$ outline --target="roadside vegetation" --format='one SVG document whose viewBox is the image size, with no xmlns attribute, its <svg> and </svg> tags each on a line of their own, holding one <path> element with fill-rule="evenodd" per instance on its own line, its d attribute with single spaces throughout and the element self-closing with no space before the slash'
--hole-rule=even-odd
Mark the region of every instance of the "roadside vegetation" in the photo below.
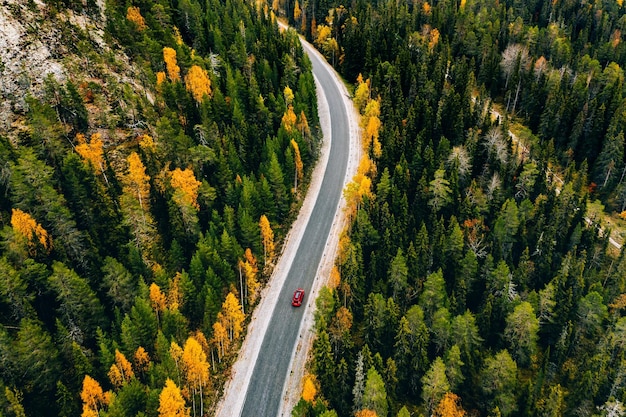
<svg viewBox="0 0 626 417">
<path fill-rule="evenodd" d="M 464 416 L 581 415 L 624 416 L 626 269 L 623 253 L 609 242 L 608 230 L 621 234 L 626 197 L 624 130 L 626 121 L 624 81 L 626 13 L 621 1 L 608 0 L 591 3 L 472 0 L 450 1 L 301 2 L 277 0 L 274 5 L 319 48 L 346 79 L 354 82 L 354 100 L 361 113 L 365 154 L 359 173 L 346 191 L 352 221 L 341 240 L 339 257 L 329 285 L 318 298 L 317 332 L 302 400 L 293 411 L 293 416 Z"/>
<path fill-rule="evenodd" d="M 0 416 L 178 416 L 211 414 L 244 334 L 246 321 L 275 262 L 283 238 L 305 192 L 319 146 L 315 88 L 309 62 L 293 32 L 281 34 L 268 6 L 240 1 L 218 2 L 144 0 L 132 3 L 111 0 L 101 10 L 95 2 L 14 3 L 10 11 L 19 19 L 28 17 L 30 26 L 56 25 L 63 38 L 66 79 L 47 78 L 42 95 L 28 97 L 12 131 L 0 132 Z"/>
</svg>

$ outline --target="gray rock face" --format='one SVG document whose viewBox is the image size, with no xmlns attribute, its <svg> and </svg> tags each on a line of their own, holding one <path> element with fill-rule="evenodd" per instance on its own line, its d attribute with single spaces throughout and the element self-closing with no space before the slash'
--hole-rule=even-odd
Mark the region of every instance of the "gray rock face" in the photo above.
<svg viewBox="0 0 626 417">
<path fill-rule="evenodd" d="M 61 63 L 54 59 L 49 47 L 41 41 L 42 37 L 36 22 L 39 8 L 44 7 L 42 3 L 35 3 L 36 9 L 26 7 L 25 2 L 13 0 L 3 0 L 0 7 L 0 131 L 10 132 L 11 126 L 19 114 L 23 114 L 26 109 L 25 96 L 29 93 L 37 97 L 41 94 L 44 79 L 51 74 L 57 81 L 61 82 L 66 78 L 64 69 Z"/>
</svg>

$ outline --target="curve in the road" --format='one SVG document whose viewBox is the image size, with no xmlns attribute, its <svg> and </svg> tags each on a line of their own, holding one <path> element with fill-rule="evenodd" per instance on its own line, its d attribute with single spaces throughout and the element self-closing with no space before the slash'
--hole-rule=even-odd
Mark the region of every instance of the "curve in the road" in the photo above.
<svg viewBox="0 0 626 417">
<path fill-rule="evenodd" d="M 319 193 L 297 251 L 285 281 L 261 346 L 247 391 L 242 411 L 240 415 L 244 417 L 276 416 L 280 408 L 283 385 L 289 369 L 293 350 L 297 340 L 304 309 L 292 307 L 290 301 L 295 288 L 303 288 L 309 296 L 342 193 L 350 151 L 350 131 L 347 111 L 341 92 L 336 86 L 334 77 L 318 55 L 313 53 L 309 53 L 313 68 L 313 73 L 324 90 L 330 113 L 331 132 L 329 157 Z"/>
<path fill-rule="evenodd" d="M 340 233 L 346 220 L 343 209 L 345 201 L 341 196 L 342 188 L 355 173 L 360 155 L 358 117 L 346 89 L 337 75 L 311 45 L 304 41 L 303 45 L 312 62 L 318 97 L 318 112 L 324 137 L 319 160 L 314 170 L 309 188 L 299 214 L 286 237 L 282 253 L 274 269 L 271 279 L 263 290 L 261 300 L 253 312 L 245 338 L 221 398 L 215 409 L 215 417 L 235 417 L 243 415 L 266 416 L 283 415 L 288 417 L 300 394 L 300 381 L 304 373 L 306 353 L 312 344 L 314 298 L 329 274 L 336 255 Z M 302 308 L 294 309 L 289 305 L 294 286 L 303 287 L 308 290 Z M 271 354 L 266 357 L 268 347 Z"/>
</svg>

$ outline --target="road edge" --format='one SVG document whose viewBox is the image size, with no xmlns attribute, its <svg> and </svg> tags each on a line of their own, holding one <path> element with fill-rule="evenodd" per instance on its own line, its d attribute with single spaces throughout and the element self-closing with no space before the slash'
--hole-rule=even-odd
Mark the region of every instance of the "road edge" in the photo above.
<svg viewBox="0 0 626 417">
<path fill-rule="evenodd" d="M 303 378 L 305 374 L 308 357 L 315 337 L 314 326 L 314 314 L 316 307 L 316 300 L 320 290 L 327 283 L 336 258 L 340 236 L 346 225 L 348 220 L 345 208 L 346 204 L 343 194 L 338 202 L 333 221 L 310 293 L 307 299 L 306 309 L 300 325 L 298 340 L 291 355 L 290 364 L 283 388 L 281 406 L 278 413 L 278 417 L 286 417 L 291 416 L 291 412 L 301 397 Z M 350 138 L 348 163 L 342 189 L 343 190 L 356 173 L 361 156 L 359 118 L 358 113 L 352 102 L 349 94 L 339 75 L 322 56 L 323 61 L 332 75 L 338 88 L 341 92 L 344 106 L 348 115 Z M 327 126 L 327 131 L 323 131 L 324 142 L 330 144 L 330 131 L 326 139 L 327 132 L 330 128 L 330 120 L 322 124 L 322 117 L 330 117 L 329 111 L 323 115 L 318 103 L 318 116 L 322 127 Z M 306 52 L 321 55 L 310 43 L 300 37 L 301 42 Z M 319 94 L 321 90 L 316 77 L 316 88 Z"/>
</svg>

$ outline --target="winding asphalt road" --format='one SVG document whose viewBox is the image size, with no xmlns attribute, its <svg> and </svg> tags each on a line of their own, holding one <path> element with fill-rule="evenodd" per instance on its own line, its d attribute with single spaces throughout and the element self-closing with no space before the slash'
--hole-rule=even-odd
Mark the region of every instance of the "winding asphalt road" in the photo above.
<svg viewBox="0 0 626 417">
<path fill-rule="evenodd" d="M 282 288 L 262 343 L 248 387 L 247 393 L 239 393 L 245 396 L 245 401 L 240 415 L 244 417 L 272 417 L 278 414 L 285 380 L 289 369 L 293 350 L 296 345 L 300 327 L 304 312 L 304 303 L 302 308 L 291 307 L 291 299 L 295 288 L 303 288 L 306 292 L 305 300 L 306 304 L 315 277 L 342 193 L 349 155 L 349 122 L 341 91 L 339 90 L 327 64 L 305 45 L 306 50 L 312 62 L 314 75 L 324 91 L 330 112 L 331 135 L 329 156 L 320 191 L 303 234 L 293 262 Z"/>
</svg>

